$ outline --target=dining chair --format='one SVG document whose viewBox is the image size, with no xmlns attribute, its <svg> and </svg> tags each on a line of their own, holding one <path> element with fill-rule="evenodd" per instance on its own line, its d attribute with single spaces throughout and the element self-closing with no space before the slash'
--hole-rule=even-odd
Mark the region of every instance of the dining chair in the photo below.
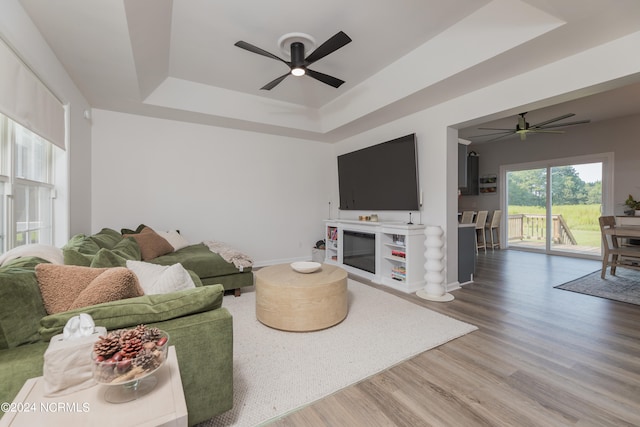
<svg viewBox="0 0 640 427">
<path fill-rule="evenodd" d="M 497 247 L 499 250 L 500 246 L 500 226 L 502 214 L 502 210 L 495 210 L 492 215 L 490 222 L 486 224 L 486 231 L 489 235 L 490 243 L 490 247 L 492 250 Z M 495 240 L 493 239 L 495 234 Z"/>
<path fill-rule="evenodd" d="M 474 211 L 463 211 L 460 223 L 463 224 L 472 224 L 475 213 Z"/>
<path fill-rule="evenodd" d="M 610 267 L 610 274 L 615 276 L 616 268 L 621 267 L 640 270 L 640 247 L 626 246 L 621 246 L 618 241 L 619 236 L 610 232 L 615 229 L 616 223 L 614 216 L 600 216 L 599 221 L 601 232 L 603 248 L 603 257 L 602 262 L 601 279 L 605 278 L 607 267 Z"/>
<path fill-rule="evenodd" d="M 476 237 L 476 252 L 477 254 L 479 249 L 483 249 L 486 253 L 486 239 L 485 228 L 486 220 L 488 215 L 488 211 L 478 211 L 475 222 L 476 226 L 475 225 Z"/>
</svg>

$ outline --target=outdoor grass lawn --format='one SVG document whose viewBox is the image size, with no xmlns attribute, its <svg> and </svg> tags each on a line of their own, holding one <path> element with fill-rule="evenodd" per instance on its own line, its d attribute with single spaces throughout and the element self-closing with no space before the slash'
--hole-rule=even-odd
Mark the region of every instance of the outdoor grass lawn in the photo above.
<svg viewBox="0 0 640 427">
<path fill-rule="evenodd" d="M 600 230 L 598 220 L 601 214 L 601 204 L 595 204 L 591 205 L 563 205 L 553 206 L 553 215 L 562 215 L 577 242 L 581 246 L 592 246 L 596 247 L 600 246 Z M 523 214 L 538 215 L 544 215 L 546 211 L 545 207 L 533 206 L 509 206 L 508 211 L 509 215 Z"/>
</svg>

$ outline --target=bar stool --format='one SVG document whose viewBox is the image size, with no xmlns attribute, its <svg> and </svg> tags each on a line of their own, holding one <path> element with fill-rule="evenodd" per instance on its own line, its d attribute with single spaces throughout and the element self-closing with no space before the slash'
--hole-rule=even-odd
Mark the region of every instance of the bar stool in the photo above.
<svg viewBox="0 0 640 427">
<path fill-rule="evenodd" d="M 460 223 L 463 224 L 471 224 L 473 223 L 474 211 L 463 211 Z"/>
<path fill-rule="evenodd" d="M 475 228 L 476 234 L 476 252 L 477 254 L 479 249 L 483 249 L 486 253 L 486 242 L 485 225 L 488 214 L 488 211 L 478 211 L 476 218 L 476 224 Z"/>
<path fill-rule="evenodd" d="M 489 235 L 490 241 L 490 247 L 492 250 L 497 247 L 500 248 L 500 225 L 502 214 L 502 210 L 494 210 L 491 220 L 486 226 L 486 229 Z M 494 233 L 496 238 L 494 239 Z"/>
</svg>

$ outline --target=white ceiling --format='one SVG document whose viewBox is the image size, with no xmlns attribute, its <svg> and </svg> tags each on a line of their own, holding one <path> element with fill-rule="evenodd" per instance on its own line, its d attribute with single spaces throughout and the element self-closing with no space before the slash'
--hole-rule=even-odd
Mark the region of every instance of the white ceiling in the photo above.
<svg viewBox="0 0 640 427">
<path fill-rule="evenodd" d="M 628 34 L 640 30 L 640 2 L 633 0 L 407 0 L 372 2 L 368 0 L 325 0 L 319 3 L 300 0 L 55 0 L 20 0 L 26 10 L 92 107 L 332 142 L 464 93 Z M 312 65 L 312 69 L 347 81 L 337 89 L 307 77 L 289 77 L 270 92 L 259 88 L 287 71 L 286 64 L 233 46 L 240 39 L 284 58 L 277 41 L 284 33 L 305 32 L 320 44 L 339 31 L 345 31 L 354 41 Z M 606 105 L 609 114 L 628 114 L 640 104 L 626 101 L 630 92 L 638 99 L 638 86 L 632 91 L 620 91 Z M 592 121 L 604 116 L 601 104 L 587 113 Z M 478 123 L 468 123 L 472 130 L 482 125 Z M 514 115 L 522 111 L 504 112 L 504 116 Z M 507 127 L 515 126 L 513 117 Z"/>
</svg>

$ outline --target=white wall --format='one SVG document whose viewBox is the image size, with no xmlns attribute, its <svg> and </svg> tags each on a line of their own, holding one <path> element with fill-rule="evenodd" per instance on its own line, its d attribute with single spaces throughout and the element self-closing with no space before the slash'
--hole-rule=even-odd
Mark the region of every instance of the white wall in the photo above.
<svg viewBox="0 0 640 427">
<path fill-rule="evenodd" d="M 624 209 L 623 202 L 632 193 L 636 199 L 640 197 L 640 168 L 637 163 L 640 158 L 640 146 L 637 142 L 638 137 L 637 124 L 640 120 L 640 115 L 636 115 L 567 128 L 565 134 L 551 134 L 533 135 L 522 141 L 518 138 L 487 144 L 470 144 L 469 149 L 477 152 L 480 156 L 480 174 L 499 174 L 500 166 L 547 160 L 614 152 L 613 200 L 614 204 L 611 211 L 622 216 Z M 460 198 L 459 205 L 461 209 L 484 210 L 499 209 L 500 197 L 493 195 L 465 196 Z M 500 186 L 505 184 L 500 181 Z"/>
<path fill-rule="evenodd" d="M 134 227 L 142 223 L 161 230 L 178 229 L 192 243 L 208 240 L 223 241 L 252 256 L 257 265 L 310 259 L 312 246 L 323 237 L 323 219 L 328 218 L 330 194 L 335 185 L 336 176 L 327 173 L 327 166 L 335 162 L 331 147 L 327 144 L 202 125 L 158 119 L 99 110 L 93 110 L 92 203 L 92 229 Z"/>
</svg>

